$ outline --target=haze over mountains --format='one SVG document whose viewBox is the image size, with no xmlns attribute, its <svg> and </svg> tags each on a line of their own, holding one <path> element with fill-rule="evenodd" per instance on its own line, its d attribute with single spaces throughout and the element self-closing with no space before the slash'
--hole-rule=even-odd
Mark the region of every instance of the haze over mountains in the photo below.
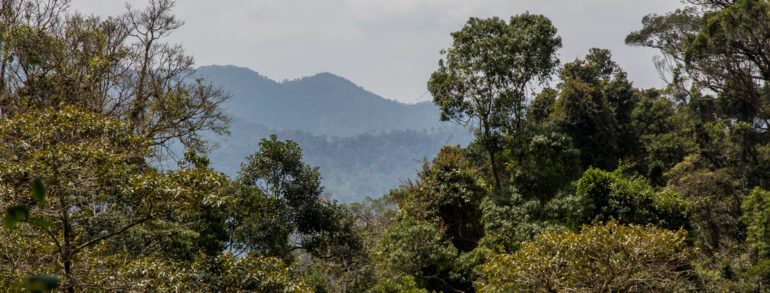
<svg viewBox="0 0 770 293">
<path fill-rule="evenodd" d="M 320 135 L 343 136 L 351 136 L 366 133 L 412 129 L 428 129 L 448 125 L 439 121 L 439 112 L 432 103 L 426 102 L 410 105 L 388 100 L 369 92 L 345 79 L 330 73 L 320 73 L 312 76 L 279 83 L 246 68 L 231 66 L 206 66 L 198 69 L 198 74 L 210 81 L 223 87 L 231 93 L 232 97 L 226 106 L 232 116 L 279 130 L 301 130 Z"/>
<path fill-rule="evenodd" d="M 467 130 L 450 122 L 439 122 L 439 109 L 431 103 L 405 104 L 383 98 L 364 89 L 341 77 L 328 73 L 322 73 L 290 81 L 276 82 L 247 68 L 211 65 L 198 68 L 197 75 L 217 85 L 221 86 L 233 96 L 224 106 L 232 120 L 229 137 L 209 137 L 211 141 L 221 146 L 209 154 L 214 168 L 235 177 L 245 157 L 257 150 L 260 139 L 275 133 L 282 140 L 291 139 L 297 142 L 304 151 L 304 162 L 320 167 L 324 185 L 333 198 L 344 202 L 357 201 L 366 196 L 377 197 L 396 187 L 407 179 L 414 177 L 424 158 L 432 158 L 442 146 L 450 144 L 467 144 L 473 136 Z"/>
</svg>

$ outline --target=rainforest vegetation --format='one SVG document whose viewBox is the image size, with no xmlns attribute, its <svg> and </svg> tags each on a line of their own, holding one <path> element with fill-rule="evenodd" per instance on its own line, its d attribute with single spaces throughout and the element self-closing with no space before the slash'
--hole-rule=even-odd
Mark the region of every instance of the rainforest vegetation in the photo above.
<svg viewBox="0 0 770 293">
<path fill-rule="evenodd" d="M 666 88 L 637 89 L 607 49 L 595 48 L 574 61 L 556 58 L 563 41 L 547 16 L 526 13 L 504 18 L 471 18 L 454 33 L 435 70 L 425 81 L 442 118 L 474 129 L 474 141 L 466 147 L 446 145 L 417 172 L 417 178 L 383 195 L 347 205 L 328 199 L 319 169 L 304 162 L 300 144 L 273 136 L 261 140 L 240 165 L 238 176 L 230 177 L 210 167 L 205 131 L 226 134 L 229 120 L 220 107 L 229 95 L 219 87 L 194 76 L 193 61 L 180 46 L 167 43 L 165 38 L 183 23 L 172 14 L 173 1 L 154 0 L 144 9 L 129 8 L 123 16 L 101 18 L 68 11 L 67 1 L 2 0 L 0 10 L 0 201 L 4 226 L 0 231 L 0 287 L 8 291 L 43 292 L 639 292 L 674 291 L 763 292 L 770 286 L 770 17 L 770 3 L 765 0 L 686 0 L 683 8 L 661 15 L 649 14 L 625 40 L 628 45 L 658 49 L 662 57 L 656 65 L 667 82 Z M 157 162 L 168 159 L 171 144 L 182 144 L 187 150 L 175 168 L 160 168 Z"/>
</svg>

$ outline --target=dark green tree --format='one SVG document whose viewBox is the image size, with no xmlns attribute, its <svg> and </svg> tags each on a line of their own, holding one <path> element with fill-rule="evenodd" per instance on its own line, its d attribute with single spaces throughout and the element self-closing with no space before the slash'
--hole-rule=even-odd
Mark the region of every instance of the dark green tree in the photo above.
<svg viewBox="0 0 770 293">
<path fill-rule="evenodd" d="M 703 159 L 712 160 L 711 164 L 717 168 L 723 167 L 729 160 L 747 167 L 736 171 L 735 176 L 744 182 L 741 192 L 747 194 L 755 185 L 767 186 L 767 180 L 755 175 L 765 171 L 761 148 L 770 142 L 766 131 L 770 117 L 770 92 L 767 85 L 770 80 L 770 54 L 768 41 L 770 34 L 770 5 L 767 1 L 755 0 L 739 0 L 735 1 L 689 1 L 692 6 L 664 15 L 650 15 L 644 18 L 642 29 L 627 35 L 626 42 L 633 45 L 646 46 L 660 49 L 666 59 L 661 64 L 671 79 L 670 91 L 686 106 L 695 122 L 692 131 L 700 148 L 704 149 Z M 731 133 L 727 148 L 733 148 L 737 151 L 731 154 L 709 151 L 715 148 L 714 141 L 710 139 L 711 128 L 719 125 Z"/>
<path fill-rule="evenodd" d="M 599 221 L 617 221 L 622 224 L 636 224 L 641 225 L 652 224 L 672 230 L 685 229 L 690 228 L 689 219 L 692 204 L 677 193 L 668 190 L 656 191 L 650 186 L 644 178 L 636 177 L 627 177 L 622 174 L 622 167 L 612 172 L 592 168 L 586 171 L 577 183 L 577 196 L 582 208 L 577 220 L 570 224 L 575 225 L 588 224 Z"/>
<path fill-rule="evenodd" d="M 560 73 L 562 81 L 558 86 L 560 90 L 559 98 L 555 102 L 551 116 L 552 123 L 560 130 L 570 136 L 576 148 L 580 150 L 581 167 L 585 169 L 591 166 L 607 169 L 614 169 L 624 154 L 633 154 L 637 152 L 638 142 L 631 128 L 631 114 L 639 95 L 627 79 L 625 73 L 612 61 L 609 50 L 593 49 L 584 59 L 565 64 Z"/>
<path fill-rule="evenodd" d="M 496 188 L 500 190 L 503 184 L 496 156 L 501 147 L 500 137 L 503 132 L 508 132 L 512 135 L 517 135 L 521 131 L 525 112 L 528 86 L 536 80 L 542 84 L 548 81 L 558 63 L 555 53 L 561 46 L 561 38 L 556 35 L 556 30 L 545 16 L 528 14 L 513 16 L 508 22 L 498 18 L 483 19 L 471 18 L 461 30 L 451 34 L 454 40 L 451 48 L 443 52 L 447 58 L 439 60 L 439 68 L 432 74 L 428 84 L 428 89 L 434 97 L 434 103 L 441 108 L 441 119 L 445 121 L 450 120 L 466 125 L 472 123 L 477 132 L 477 136 L 488 153 Z"/>
<path fill-rule="evenodd" d="M 233 248 L 253 253 L 274 256 L 291 260 L 293 250 L 302 249 L 315 256 L 332 257 L 342 257 L 361 248 L 361 243 L 354 229 L 350 214 L 335 203 L 327 201 L 324 197 L 320 174 L 317 167 L 312 167 L 302 162 L 302 150 L 294 141 L 279 141 L 274 134 L 268 139 L 263 139 L 259 144 L 259 150 L 248 157 L 241 167 L 239 181 L 244 185 L 234 211 L 233 228 Z"/>
<path fill-rule="evenodd" d="M 445 146 L 431 163 L 426 162 L 416 182 L 410 182 L 397 191 L 392 192 L 399 205 L 401 211 L 375 248 L 372 258 L 378 262 L 379 274 L 377 278 L 381 280 L 377 287 L 390 287 L 408 280 L 413 280 L 418 287 L 433 291 L 454 292 L 468 292 L 472 290 L 472 281 L 476 278 L 472 268 L 482 261 L 481 256 L 476 249 L 485 232 L 482 220 L 481 202 L 488 192 L 479 182 L 473 167 L 464 156 L 466 152 L 458 146 Z"/>
</svg>

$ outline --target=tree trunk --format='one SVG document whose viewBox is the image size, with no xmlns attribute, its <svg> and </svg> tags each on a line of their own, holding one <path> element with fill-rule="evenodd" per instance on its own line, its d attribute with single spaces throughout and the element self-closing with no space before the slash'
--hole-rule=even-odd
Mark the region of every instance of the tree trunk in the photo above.
<svg viewBox="0 0 770 293">
<path fill-rule="evenodd" d="M 491 150 L 487 150 L 489 151 L 490 158 L 490 162 L 492 169 L 494 179 L 495 183 L 495 187 L 496 191 L 498 191 L 502 189 L 500 176 L 499 174 L 498 165 L 495 156 L 495 152 Z"/>
<path fill-rule="evenodd" d="M 64 284 L 62 288 L 64 292 L 73 293 L 75 292 L 73 279 L 72 272 L 72 256 L 73 252 L 71 240 L 71 228 L 66 218 L 67 216 L 66 211 L 63 212 L 65 219 L 63 222 L 64 243 L 62 254 L 62 260 L 64 268 Z"/>
</svg>

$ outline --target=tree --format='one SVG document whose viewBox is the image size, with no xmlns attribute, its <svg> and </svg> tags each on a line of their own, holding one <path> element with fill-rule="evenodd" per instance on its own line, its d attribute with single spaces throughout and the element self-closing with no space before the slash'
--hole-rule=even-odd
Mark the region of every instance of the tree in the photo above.
<svg viewBox="0 0 770 293">
<path fill-rule="evenodd" d="M 690 155 L 676 165 L 666 174 L 669 178 L 668 188 L 679 193 L 686 199 L 693 204 L 692 211 L 692 226 L 691 233 L 696 245 L 701 248 L 704 253 L 714 255 L 730 249 L 736 245 L 743 242 L 745 231 L 740 222 L 741 212 L 741 204 L 744 195 L 740 192 L 739 184 L 726 168 L 715 168 L 699 155 Z"/>
<path fill-rule="evenodd" d="M 493 255 L 488 262 L 480 267 L 481 278 L 475 285 L 479 292 L 501 292 L 524 291 L 551 292 L 635 292 L 697 290 L 697 284 L 692 281 L 692 269 L 687 267 L 692 254 L 686 247 L 686 234 L 683 230 L 671 231 L 652 226 L 621 225 L 613 221 L 606 224 L 599 223 L 591 226 L 585 226 L 580 233 L 561 233 L 545 232 L 532 241 L 525 243 L 516 253 Z"/>
<path fill-rule="evenodd" d="M 46 186 L 45 202 L 38 200 L 26 220 L 27 225 L 3 238 L 3 242 L 15 239 L 30 246 L 2 246 L 9 249 L 2 252 L 10 262 L 3 265 L 18 268 L 18 273 L 29 273 L 41 271 L 55 272 L 63 277 L 62 291 L 71 292 L 89 285 L 88 275 L 105 268 L 98 265 L 91 267 L 85 254 L 106 253 L 117 253 L 107 248 L 113 240 L 123 237 L 141 226 L 178 221 L 181 211 L 190 211 L 196 203 L 207 202 L 213 206 L 225 200 L 221 193 L 190 193 L 191 182 L 181 182 L 171 173 L 159 173 L 144 161 L 151 153 L 149 140 L 132 134 L 129 124 L 69 106 L 58 110 L 35 110 L 0 120 L 0 155 L 4 158 L 0 163 L 0 202 L 2 208 L 33 203 L 28 191 L 33 176 L 38 177 Z M 31 247 L 40 248 L 27 253 L 21 252 Z M 130 254 L 124 257 L 129 260 L 136 255 Z M 193 227 L 180 224 L 182 228 L 192 229 Z"/>
<path fill-rule="evenodd" d="M 236 256 L 229 253 L 221 253 L 215 257 L 197 257 L 191 261 L 179 262 L 149 258 L 135 259 L 127 264 L 123 264 L 118 256 L 102 256 L 100 260 L 97 255 L 88 255 L 105 264 L 113 265 L 110 270 L 100 277 L 92 288 L 100 290 L 127 292 L 268 292 L 312 292 L 311 288 L 303 279 L 301 269 L 295 265 L 287 264 L 275 257 L 249 255 L 245 256 Z"/>
<path fill-rule="evenodd" d="M 248 252 L 275 256 L 286 260 L 290 259 L 292 251 L 302 249 L 316 256 L 331 257 L 341 257 L 346 253 L 360 249 L 361 244 L 354 231 L 352 217 L 334 202 L 329 202 L 324 199 L 318 167 L 312 167 L 302 162 L 302 149 L 292 140 L 278 141 L 277 136 L 273 135 L 268 139 L 263 139 L 259 144 L 259 150 L 249 156 L 241 166 L 239 181 L 244 187 L 234 214 L 232 225 L 233 237 L 232 248 Z"/>
<path fill-rule="evenodd" d="M 415 182 L 409 182 L 390 194 L 398 203 L 401 211 L 373 250 L 371 258 L 377 262 L 379 284 L 377 288 L 389 288 L 402 285 L 408 280 L 414 281 L 417 287 L 432 291 L 455 292 L 467 292 L 472 289 L 472 281 L 475 277 L 472 268 L 482 260 L 476 248 L 484 234 L 482 219 L 481 202 L 488 192 L 480 183 L 469 160 L 465 158 L 466 151 L 457 146 L 445 146 L 430 163 L 426 161 Z"/>
<path fill-rule="evenodd" d="M 644 18 L 642 29 L 627 36 L 626 42 L 633 45 L 646 46 L 660 49 L 666 58 L 663 67 L 670 73 L 671 83 L 669 87 L 676 97 L 689 108 L 690 115 L 696 121 L 694 129 L 699 138 L 708 138 L 711 126 L 706 123 L 718 123 L 726 129 L 736 126 L 736 142 L 740 142 L 740 152 L 727 159 L 740 161 L 741 165 L 750 167 L 741 169 L 745 195 L 754 186 L 768 184 L 763 180 L 754 176 L 763 165 L 760 148 L 770 143 L 770 138 L 767 134 L 768 122 L 770 118 L 768 89 L 767 85 L 770 80 L 770 55 L 768 39 L 770 28 L 768 16 L 770 5 L 767 1 L 755 0 L 723 1 L 706 0 L 702 1 L 689 1 L 692 6 L 662 16 L 650 15 Z M 704 154 L 705 159 L 713 160 L 715 166 L 722 166 L 725 156 Z M 703 148 L 709 148 L 710 140 L 699 139 L 698 144 Z"/>
<path fill-rule="evenodd" d="M 622 174 L 623 166 L 612 172 L 591 168 L 584 173 L 577 183 L 577 196 L 581 204 L 582 209 L 580 217 L 583 220 L 577 220 L 575 224 L 588 224 L 599 221 L 607 221 L 614 220 L 621 224 L 635 224 L 639 225 L 654 224 L 661 227 L 673 230 L 689 228 L 690 203 L 675 192 L 667 190 L 655 191 L 644 178 L 636 177 L 627 177 Z"/>
<path fill-rule="evenodd" d="M 579 152 L 573 147 L 570 137 L 547 127 L 532 128 L 527 135 L 529 142 L 516 149 L 506 150 L 505 154 L 516 162 L 508 165 L 508 169 L 511 174 L 511 186 L 526 199 L 537 199 L 543 202 L 547 202 L 557 196 L 559 191 L 564 190 L 571 182 L 579 177 L 581 173 Z"/>
<path fill-rule="evenodd" d="M 742 204 L 742 209 L 744 212 L 743 219 L 748 225 L 747 241 L 757 250 L 758 254 L 762 257 L 770 256 L 770 224 L 767 223 L 770 213 L 770 192 L 757 187 L 745 199 Z"/>
<path fill-rule="evenodd" d="M 459 146 L 444 146 L 430 164 L 425 162 L 422 171 L 418 173 L 419 181 L 403 186 L 405 190 L 405 197 L 399 200 L 400 207 L 413 217 L 428 221 L 441 228 L 444 239 L 448 239 L 460 252 L 467 252 L 474 249 L 483 235 L 483 225 L 481 221 L 481 215 L 480 203 L 487 194 L 486 190 L 478 182 L 471 167 L 463 156 L 463 152 Z"/>
<path fill-rule="evenodd" d="M 527 88 L 535 79 L 542 84 L 548 80 L 558 62 L 554 52 L 561 47 L 561 38 L 556 35 L 556 30 L 547 18 L 540 15 L 523 14 L 511 18 L 508 23 L 498 18 L 483 19 L 471 18 L 461 30 L 451 34 L 454 40 L 452 47 L 445 52 L 447 61 L 439 60 L 439 68 L 432 74 L 428 83 L 428 89 L 434 97 L 434 103 L 441 108 L 441 121 L 452 120 L 464 125 L 475 122 L 478 132 L 477 136 L 488 153 L 497 190 L 502 188 L 502 180 L 496 156 L 499 150 L 499 137 L 503 129 L 517 135 L 522 127 L 527 96 Z"/>
<path fill-rule="evenodd" d="M 671 100 L 658 90 L 647 90 L 634 108 L 631 115 L 631 127 L 643 147 L 638 156 L 629 161 L 638 169 L 645 173 L 653 185 L 659 186 L 665 184 L 664 172 L 683 160 L 688 155 L 696 153 L 698 147 L 688 130 L 693 123 L 687 111 Z"/>
<path fill-rule="evenodd" d="M 770 79 L 770 53 L 767 49 L 770 45 L 770 4 L 761 0 L 736 1 L 715 11 L 708 11 L 703 14 L 703 26 L 689 43 L 684 53 L 685 66 L 698 73 L 694 80 L 700 85 L 719 94 L 719 99 L 723 101 L 725 114 L 745 122 L 752 122 L 761 129 L 766 129 L 770 115 L 767 109 L 768 98 L 765 85 Z"/>
<path fill-rule="evenodd" d="M 34 109 L 74 105 L 96 113 L 129 122 L 131 133 L 151 139 L 152 146 L 164 152 L 174 140 L 200 152 L 207 149 L 200 133 L 208 129 L 219 134 L 226 133 L 228 119 L 219 106 L 228 97 L 222 90 L 199 79 L 193 81 L 193 59 L 185 54 L 181 46 L 164 43 L 163 39 L 183 24 L 170 13 L 175 3 L 171 0 L 151 0 L 147 9 L 142 11 L 129 8 L 126 15 L 104 19 L 67 12 L 69 0 L 3 0 L 1 4 L 0 21 L 3 25 L 3 36 L 0 40 L 0 118 Z"/>
<path fill-rule="evenodd" d="M 460 253 L 436 225 L 427 221 L 416 219 L 402 214 L 398 220 L 390 228 L 372 252 L 372 257 L 376 262 L 378 283 L 375 288 L 386 288 L 406 285 L 405 282 L 414 282 L 416 287 L 437 292 L 468 292 L 472 290 L 472 281 L 476 278 L 472 268 L 481 263 L 482 259 L 477 252 Z M 381 290 L 387 292 L 393 292 L 389 290 Z"/>
<path fill-rule="evenodd" d="M 571 136 L 575 147 L 580 150 L 581 166 L 584 170 L 591 166 L 606 169 L 614 169 L 622 154 L 631 155 L 637 152 L 638 142 L 631 128 L 631 113 L 640 96 L 627 79 L 625 73 L 611 59 L 611 55 L 608 50 L 593 48 L 584 59 L 565 64 L 560 71 L 561 82 L 558 86 L 560 90 L 559 97 L 553 105 L 551 120 L 561 131 Z"/>
</svg>

